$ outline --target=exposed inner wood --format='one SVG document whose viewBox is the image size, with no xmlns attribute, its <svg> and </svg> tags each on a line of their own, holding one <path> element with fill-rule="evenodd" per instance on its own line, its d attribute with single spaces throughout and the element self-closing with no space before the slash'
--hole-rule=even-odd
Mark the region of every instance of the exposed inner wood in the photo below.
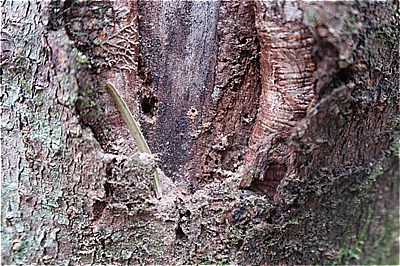
<svg viewBox="0 0 400 266">
<path fill-rule="evenodd" d="M 255 6 L 253 1 L 232 2 L 222 1 L 219 9 L 216 33 L 218 49 L 216 58 L 214 83 L 212 89 L 207 91 L 206 101 L 202 109 L 202 116 L 200 132 L 193 149 L 195 155 L 189 165 L 190 175 L 194 184 L 208 182 L 227 177 L 221 174 L 221 170 L 235 172 L 244 161 L 244 157 L 247 150 L 247 145 L 258 107 L 260 90 L 261 90 L 259 72 L 259 46 L 255 24 Z"/>
<path fill-rule="evenodd" d="M 192 147 L 196 134 L 203 127 L 200 122 L 204 111 L 205 95 L 212 87 L 212 77 L 215 60 L 214 55 L 215 34 L 219 4 L 219 1 L 195 1 L 191 2 L 159 1 L 139 1 L 139 32 L 140 38 L 139 79 L 136 87 L 138 93 L 142 99 L 142 110 L 145 114 L 142 125 L 150 146 L 159 156 L 164 172 L 178 183 L 188 186 L 186 163 L 192 158 L 198 155 L 193 151 Z M 151 98 L 155 104 L 155 108 L 151 108 Z"/>
<path fill-rule="evenodd" d="M 389 246 L 396 242 L 393 254 L 398 255 L 399 147 L 399 90 L 398 37 L 399 24 L 398 1 L 307 2 L 307 7 L 298 8 L 294 1 L 268 1 L 257 3 L 255 11 L 253 1 L 217 2 L 139 1 L 142 9 L 137 13 L 137 0 L 103 1 L 17 1 L 3 1 L 1 70 L 4 89 L 1 95 L 2 217 L 2 259 L 6 265 L 159 264 L 311 265 L 318 264 L 397 264 L 384 259 L 389 255 Z M 300 31 L 300 43 L 308 42 L 308 33 L 300 25 L 300 14 L 309 15 L 308 25 L 314 36 L 315 95 L 305 117 L 301 118 L 303 103 L 292 99 L 293 109 L 278 108 L 286 123 L 268 115 L 275 98 L 288 100 L 293 96 L 290 90 L 284 96 L 278 93 L 288 87 L 270 82 L 270 77 L 286 82 L 300 92 L 302 87 L 289 76 L 301 72 L 273 74 L 282 71 L 263 58 L 263 102 L 272 105 L 264 110 L 258 101 L 261 91 L 258 36 L 254 26 L 257 21 L 260 37 L 273 41 L 266 30 L 266 20 L 282 20 L 268 27 L 279 27 L 287 36 Z M 158 148 L 161 164 L 174 173 L 161 200 L 154 199 L 152 179 L 154 161 L 135 152 L 137 148 L 110 96 L 101 86 L 106 80 L 115 83 L 147 135 L 151 148 Z M 140 57 L 133 59 L 139 71 L 124 68 L 126 55 L 131 55 L 139 34 L 121 29 L 135 29 L 136 17 L 141 21 Z M 296 64 L 305 58 L 295 55 L 291 61 L 278 58 L 272 52 L 284 55 L 283 51 L 262 39 L 262 56 L 275 57 L 276 64 Z M 245 190 L 237 185 L 246 178 L 235 174 L 236 167 L 246 159 L 246 164 L 257 171 L 247 182 Z M 127 41 L 112 37 L 109 43 L 122 45 L 127 52 L 116 49 L 104 54 L 96 40 L 106 41 L 117 32 Z M 259 106 L 258 136 L 252 137 L 252 150 L 244 157 Z M 183 188 L 190 185 L 194 188 L 188 193 Z M 299 51 L 307 50 L 300 44 Z"/>
</svg>

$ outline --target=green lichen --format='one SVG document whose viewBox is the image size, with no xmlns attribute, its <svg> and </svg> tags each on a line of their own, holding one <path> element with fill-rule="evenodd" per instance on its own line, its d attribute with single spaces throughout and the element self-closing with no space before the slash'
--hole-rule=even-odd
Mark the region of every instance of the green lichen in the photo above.
<svg viewBox="0 0 400 266">
<path fill-rule="evenodd" d="M 90 67 L 91 63 L 88 57 L 81 52 L 75 47 L 73 49 L 74 56 L 75 54 L 76 61 L 79 66 L 79 68 L 85 68 Z"/>
<path fill-rule="evenodd" d="M 395 251 L 393 251 L 394 244 L 400 236 L 398 229 L 399 225 L 392 221 L 388 219 L 388 220 L 385 226 L 382 234 L 374 244 L 373 248 L 375 249 L 380 256 L 368 256 L 368 253 L 364 260 L 365 264 L 370 265 L 399 265 L 399 254 Z M 398 243 L 397 248 L 398 250 Z"/>
<path fill-rule="evenodd" d="M 363 249 L 362 249 L 365 243 L 365 239 L 367 230 L 372 218 L 373 211 L 372 206 L 369 206 L 367 216 L 354 243 L 349 246 L 348 247 L 348 242 L 352 242 L 347 238 L 344 238 L 344 240 L 342 246 L 339 250 L 338 254 L 333 262 L 333 265 L 341 265 L 345 264 L 348 265 L 349 261 L 356 260 L 354 261 L 359 261 L 360 257 L 363 253 Z"/>
</svg>

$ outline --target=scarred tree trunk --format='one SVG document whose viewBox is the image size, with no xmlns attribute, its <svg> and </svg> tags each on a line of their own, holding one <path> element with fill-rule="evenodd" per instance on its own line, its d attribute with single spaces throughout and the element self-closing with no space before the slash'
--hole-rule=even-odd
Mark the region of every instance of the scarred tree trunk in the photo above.
<svg viewBox="0 0 400 266">
<path fill-rule="evenodd" d="M 394 263 L 397 259 L 399 180 L 399 131 L 398 2 L 206 1 L 79 1 L 75 0 L 15 1 L 2 1 L 1 61 L 2 99 L 2 264 L 94 264 L 103 263 L 126 264 L 228 263 L 235 264 L 291 264 Z M 106 89 L 105 82 L 113 83 L 139 123 L 156 159 L 140 154 L 117 105 Z M 160 167 L 163 195 L 159 200 L 155 197 L 152 179 L 155 166 Z"/>
</svg>

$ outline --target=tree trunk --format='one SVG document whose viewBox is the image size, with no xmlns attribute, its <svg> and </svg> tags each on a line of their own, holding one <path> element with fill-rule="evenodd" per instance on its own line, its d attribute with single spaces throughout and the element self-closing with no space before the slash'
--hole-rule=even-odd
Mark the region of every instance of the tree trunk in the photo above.
<svg viewBox="0 0 400 266">
<path fill-rule="evenodd" d="M 2 1 L 1 61 L 2 105 L 2 264 L 190 264 L 209 263 L 291 265 L 295 264 L 398 263 L 399 161 L 399 96 L 398 1 L 390 2 L 212 1 L 76 1 L 10 1 Z M 139 153 L 118 106 L 105 87 L 106 82 L 113 83 L 140 125 L 155 158 Z M 159 200 L 156 196 L 152 177 L 156 167 L 160 168 L 163 193 Z"/>
</svg>

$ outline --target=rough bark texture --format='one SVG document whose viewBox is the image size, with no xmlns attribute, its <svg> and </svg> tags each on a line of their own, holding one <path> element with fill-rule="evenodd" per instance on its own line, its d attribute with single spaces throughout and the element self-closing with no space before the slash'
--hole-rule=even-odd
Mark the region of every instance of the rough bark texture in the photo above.
<svg viewBox="0 0 400 266">
<path fill-rule="evenodd" d="M 296 264 L 394 263 L 398 261 L 399 162 L 399 97 L 398 2 L 390 2 L 204 1 L 51 1 L 2 1 L 1 57 L 2 107 L 1 131 L 2 177 L 2 264 L 179 264 L 211 263 L 291 265 Z M 139 154 L 118 109 L 103 85 L 107 81 L 114 83 L 141 125 L 151 148 L 159 160 Z M 164 194 L 160 200 L 155 199 L 151 176 L 157 163 L 163 171 Z"/>
<path fill-rule="evenodd" d="M 249 144 L 250 149 L 247 155 L 247 160 L 250 164 L 255 166 L 253 172 L 258 178 L 254 180 L 244 180 L 242 186 L 270 195 L 274 195 L 276 188 L 287 172 L 288 158 L 289 153 L 286 142 L 290 135 L 290 131 L 300 119 L 304 117 L 311 101 L 314 97 L 313 73 L 315 66 L 312 60 L 313 40 L 311 32 L 303 22 L 303 18 L 301 10 L 305 5 L 300 5 L 299 2 L 291 1 L 286 2 L 281 5 L 271 5 L 271 2 L 265 2 L 259 1 L 257 7 L 257 19 L 258 33 L 261 44 L 261 75 L 262 93 L 260 97 L 260 108 L 251 137 Z M 259 152 L 260 148 L 266 151 Z"/>
</svg>

